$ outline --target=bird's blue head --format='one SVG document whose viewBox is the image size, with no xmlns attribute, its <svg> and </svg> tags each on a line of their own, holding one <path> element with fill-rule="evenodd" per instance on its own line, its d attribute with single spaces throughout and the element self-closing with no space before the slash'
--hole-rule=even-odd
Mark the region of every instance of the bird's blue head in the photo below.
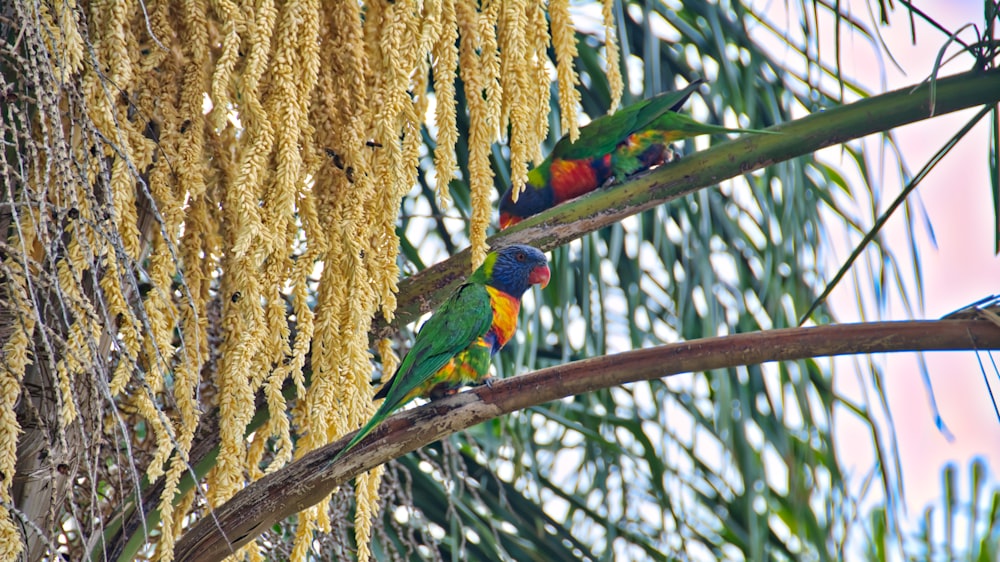
<svg viewBox="0 0 1000 562">
<path fill-rule="evenodd" d="M 550 278 L 550 272 L 545 255 L 534 247 L 523 245 L 511 245 L 490 253 L 481 267 L 486 279 L 486 284 L 491 286 L 519 299 L 531 284 L 539 284 L 545 288 Z"/>
</svg>

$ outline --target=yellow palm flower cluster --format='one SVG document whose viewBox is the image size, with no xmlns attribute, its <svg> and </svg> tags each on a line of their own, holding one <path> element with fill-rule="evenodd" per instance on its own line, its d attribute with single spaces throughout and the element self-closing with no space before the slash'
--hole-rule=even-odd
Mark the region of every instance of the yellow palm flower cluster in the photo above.
<svg viewBox="0 0 1000 562">
<path fill-rule="evenodd" d="M 0 340 L 0 475 L 14 474 L 20 428 L 15 413 L 25 378 L 50 372 L 62 432 L 77 440 L 112 438 L 122 426 L 143 424 L 150 482 L 164 477 L 156 558 L 168 561 L 187 517 L 206 513 L 264 474 L 357 428 L 372 413 L 368 329 L 375 313 L 391 320 L 396 306 L 398 240 L 395 231 L 401 199 L 416 183 L 423 126 L 436 131 L 437 197 L 444 203 L 456 171 L 456 79 L 462 79 L 469 113 L 469 178 L 473 207 L 470 235 L 475 267 L 485 258 L 493 181 L 489 158 L 491 143 L 508 138 L 513 182 L 521 187 L 548 131 L 550 71 L 557 77 L 563 129 L 577 137 L 576 47 L 568 0 L 419 0 L 322 2 L 318 0 L 221 0 L 103 1 L 61 0 L 22 4 L 16 13 L 26 25 L 19 39 L 38 56 L 23 63 L 36 94 L 34 114 L 21 122 L 33 160 L 19 181 L 3 167 L 17 205 L 3 255 L 5 339 Z M 200 423 L 217 408 L 220 444 L 216 464 L 196 488 L 175 502 Z M 359 478 L 356 526 L 360 560 L 367 560 L 380 471 Z M 331 527 L 324 506 L 300 514 L 293 559 L 305 558 L 313 532 Z M 0 509 L 0 559 L 11 559 L 22 547 L 16 524 L 4 506 Z M 391 373 L 392 346 L 378 342 L 384 368 Z M 0 481 L 0 502 L 11 505 L 11 479 Z M 267 408 L 269 421 L 247 433 L 259 408 Z M 39 307 L 40 293 L 54 295 L 60 309 Z M 621 94 L 616 62 L 609 69 L 616 101 Z M 38 330 L 57 317 L 63 329 Z M 611 23 L 612 1 L 604 0 L 605 21 Z M 613 40 L 606 48 L 610 60 L 618 60 Z M 256 547 L 243 552 L 250 560 L 261 559 Z M 545 54 L 551 42 L 557 61 Z M 290 407 L 288 388 L 298 397 Z"/>
</svg>

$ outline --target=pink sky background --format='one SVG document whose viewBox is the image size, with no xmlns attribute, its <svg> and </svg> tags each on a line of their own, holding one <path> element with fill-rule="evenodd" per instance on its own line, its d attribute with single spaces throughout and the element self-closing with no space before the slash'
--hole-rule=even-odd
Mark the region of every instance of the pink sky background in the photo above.
<svg viewBox="0 0 1000 562">
<path fill-rule="evenodd" d="M 884 367 L 886 390 L 898 441 L 909 521 L 916 522 L 929 502 L 939 503 L 943 495 L 941 472 L 946 462 L 957 464 L 962 501 L 968 501 L 968 465 L 975 456 L 986 458 L 994 484 L 1000 467 L 1000 425 L 993 408 L 974 352 L 938 352 L 925 355 L 941 417 L 955 439 L 950 442 L 936 427 L 915 354 L 885 355 L 874 359 Z M 924 204 L 936 238 L 936 248 L 918 220 L 917 243 L 924 275 L 925 310 L 913 313 L 915 318 L 935 319 L 991 294 L 1000 293 L 1000 259 L 993 253 L 995 220 L 988 169 L 988 116 L 935 168 L 916 190 Z M 883 38 L 905 75 L 885 57 L 875 57 L 872 43 L 860 37 L 842 36 L 842 72 L 875 93 L 917 84 L 929 76 L 946 36 L 917 21 L 916 45 L 912 45 L 908 14 L 897 2 L 888 27 L 879 27 Z M 967 110 L 896 129 L 894 133 L 910 173 L 916 173 L 939 148 L 972 117 L 976 110 Z M 837 417 L 838 454 L 854 484 L 850 488 L 855 492 L 872 463 L 870 433 L 848 415 Z M 984 3 L 980 0 L 920 1 L 919 7 L 952 32 L 970 22 L 982 29 Z M 912 277 L 903 212 L 897 212 L 884 229 L 886 239 L 901 263 L 902 277 Z M 831 302 L 840 322 L 862 321 L 850 275 L 832 295 Z M 859 358 L 841 358 L 836 363 L 838 391 L 862 401 L 856 370 Z M 885 175 L 874 174 L 882 190 L 880 212 L 893 200 L 901 188 L 891 155 L 886 155 Z M 896 286 L 889 286 L 890 306 L 883 318 L 889 320 L 909 319 Z M 877 2 L 866 0 L 845 1 L 854 17 L 871 25 L 870 9 L 877 9 Z M 832 61 L 834 36 L 831 18 L 820 28 L 824 58 Z M 943 68 L 941 76 L 970 71 L 973 57 L 963 55 Z M 831 270 L 835 272 L 851 250 L 840 237 Z M 866 139 L 869 166 L 879 165 L 878 139 Z M 980 354 L 996 392 L 1000 390 L 990 356 Z M 828 149 L 823 156 L 848 168 L 838 149 Z M 971 27 L 959 34 L 968 44 L 977 40 Z M 877 309 L 868 302 L 865 320 L 877 319 Z M 861 260 L 854 266 L 863 280 L 867 273 Z M 869 380 L 865 358 L 860 358 L 863 379 Z M 871 285 L 862 285 L 861 294 L 871 294 Z M 867 202 L 857 203 L 862 210 Z"/>
</svg>

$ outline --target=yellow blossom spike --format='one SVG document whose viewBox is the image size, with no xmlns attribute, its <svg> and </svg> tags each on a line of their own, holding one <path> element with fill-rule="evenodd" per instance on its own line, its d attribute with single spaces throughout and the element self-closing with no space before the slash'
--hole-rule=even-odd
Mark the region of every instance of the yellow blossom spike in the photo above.
<svg viewBox="0 0 1000 562">
<path fill-rule="evenodd" d="M 574 131 L 577 104 L 574 33 L 567 0 L 413 0 L 341 2 L 257 0 L 251 8 L 234 0 L 183 0 L 99 2 L 60 0 L 12 12 L 25 59 L 12 61 L 20 81 L 47 95 L 32 99 L 30 127 L 4 123 L 3 134 L 24 144 L 28 156 L 3 175 L 19 200 L 6 244 L 22 253 L 3 257 L 11 324 L 0 375 L 0 474 L 14 474 L 19 441 L 41 443 L 48 435 L 36 427 L 18 427 L 15 412 L 30 373 L 53 390 L 50 411 L 53 456 L 127 440 L 132 466 L 115 466 L 161 484 L 158 521 L 143 528 L 145 544 L 121 556 L 172 561 L 174 544 L 192 518 L 224 502 L 253 481 L 361 426 L 373 412 L 369 331 L 373 315 L 393 319 L 400 271 L 398 227 L 400 206 L 425 171 L 424 130 L 433 135 L 437 198 L 444 207 L 452 179 L 468 183 L 472 199 L 469 237 L 474 267 L 484 260 L 493 215 L 493 142 L 508 142 L 513 182 L 521 185 L 547 134 L 553 42 L 563 129 Z M 359 561 L 369 559 L 382 468 L 358 478 L 354 526 Z M 210 411 L 217 417 L 218 455 L 195 493 L 180 493 L 196 459 L 194 447 Z M 316 534 L 341 524 L 321 505 L 300 513 L 290 554 L 295 561 L 308 556 Z M 23 545 L 11 514 L 0 506 L 0 558 L 40 558 L 39 545 Z M 118 481 L 102 458 L 52 478 L 54 502 L 83 474 L 89 482 Z M 469 124 L 467 176 L 458 172 L 458 79 L 464 91 Z M 93 520 L 134 522 L 131 502 L 97 513 L 106 502 L 94 502 Z M 396 360 L 389 339 L 377 342 L 383 369 L 392 372 Z M 0 504 L 19 505 L 10 478 L 0 480 Z M 251 561 L 265 558 L 260 546 L 248 545 L 236 555 Z M 54 461 L 50 459 L 29 466 L 28 474 L 42 474 Z M 59 317 L 37 337 L 45 312 Z M 609 33 L 609 76 L 618 53 Z M 265 407 L 268 421 L 250 426 Z M 120 429 L 142 426 L 146 432 L 121 433 Z"/>
<path fill-rule="evenodd" d="M 613 113 L 621 103 L 624 87 L 620 66 L 619 47 L 617 41 L 617 30 L 614 13 L 615 0 L 602 0 L 602 13 L 605 30 L 605 43 L 606 69 L 611 97 L 611 102 L 608 113 Z"/>
</svg>

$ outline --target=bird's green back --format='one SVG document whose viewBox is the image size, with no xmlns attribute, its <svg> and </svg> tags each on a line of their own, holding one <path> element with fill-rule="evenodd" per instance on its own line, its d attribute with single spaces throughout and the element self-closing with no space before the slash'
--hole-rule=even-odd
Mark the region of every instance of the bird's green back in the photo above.
<svg viewBox="0 0 1000 562">
<path fill-rule="evenodd" d="M 380 410 L 392 411 L 409 401 L 408 395 L 415 389 L 425 383 L 457 354 L 463 351 L 473 342 L 487 333 L 492 324 L 493 314 L 489 295 L 483 283 L 466 283 L 435 312 L 421 328 L 414 344 L 400 365 Z"/>
<path fill-rule="evenodd" d="M 489 294 L 484 283 L 474 274 L 467 283 L 459 288 L 422 326 L 412 347 L 389 382 L 389 388 L 384 400 L 373 416 L 355 435 L 340 452 L 329 461 L 328 465 L 335 462 L 358 443 L 393 412 L 417 396 L 413 392 L 427 382 L 455 356 L 466 349 L 473 342 L 487 333 L 493 323 L 493 314 Z"/>
<path fill-rule="evenodd" d="M 553 149 L 551 157 L 567 160 L 579 160 L 610 153 L 631 134 L 646 128 L 661 115 L 679 108 L 703 81 L 697 80 L 683 89 L 662 94 L 626 107 L 613 114 L 599 117 L 580 129 L 580 135 L 575 143 L 570 143 L 568 136 L 562 138 Z"/>
</svg>

